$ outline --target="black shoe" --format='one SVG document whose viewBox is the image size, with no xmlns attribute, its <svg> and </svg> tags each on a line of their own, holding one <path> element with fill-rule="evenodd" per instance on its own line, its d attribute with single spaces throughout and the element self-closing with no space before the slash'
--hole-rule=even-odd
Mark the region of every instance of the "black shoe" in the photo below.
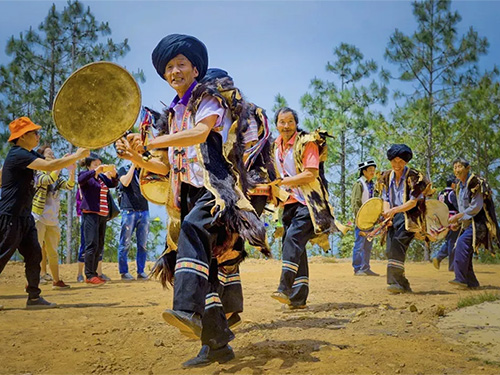
<svg viewBox="0 0 500 375">
<path fill-rule="evenodd" d="M 178 310 L 170 310 L 168 309 L 163 312 L 162 316 L 166 322 L 178 328 L 182 334 L 188 337 L 195 339 L 200 339 L 201 335 L 202 327 L 201 317 L 197 314 Z"/>
<path fill-rule="evenodd" d="M 367 276 L 380 276 L 379 274 L 375 272 L 370 269 L 365 271 L 364 271 Z"/>
<path fill-rule="evenodd" d="M 199 367 L 203 367 L 211 364 L 217 362 L 221 364 L 229 361 L 235 358 L 235 355 L 230 345 L 226 345 L 218 349 L 212 349 L 207 345 L 203 345 L 200 351 L 197 356 L 183 363 L 182 366 L 185 368 Z"/>
<path fill-rule="evenodd" d="M 242 322 L 241 318 L 238 313 L 236 313 L 236 312 L 232 314 L 227 321 L 229 329 L 233 330 L 235 328 L 241 324 Z"/>
<path fill-rule="evenodd" d="M 42 297 L 39 297 L 35 299 L 28 299 L 26 304 L 26 308 L 29 309 L 45 309 L 56 308 L 58 307 L 56 303 L 51 303 L 47 301 Z"/>
</svg>

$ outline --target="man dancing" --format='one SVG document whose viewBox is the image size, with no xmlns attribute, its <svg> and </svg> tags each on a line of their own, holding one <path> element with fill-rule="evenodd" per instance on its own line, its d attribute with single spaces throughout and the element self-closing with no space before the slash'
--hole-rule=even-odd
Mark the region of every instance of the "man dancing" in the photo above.
<svg viewBox="0 0 500 375">
<path fill-rule="evenodd" d="M 392 169 L 383 173 L 381 177 L 381 181 L 383 188 L 382 196 L 384 203 L 384 210 L 383 214 L 386 220 L 392 221 L 392 225 L 388 228 L 386 251 L 388 260 L 387 275 L 388 291 L 392 293 L 403 293 L 412 291 L 408 280 L 405 275 L 405 262 L 406 252 L 416 232 L 422 232 L 422 218 L 425 208 L 424 196 L 430 188 L 430 183 L 420 172 L 412 168 L 407 167 L 407 163 L 413 158 L 412 150 L 406 144 L 394 144 L 387 150 L 387 157 L 391 164 Z"/>
<path fill-rule="evenodd" d="M 283 304 L 286 308 L 294 310 L 307 308 L 307 299 L 309 292 L 308 263 L 306 245 L 309 240 L 318 235 L 317 241 L 321 243 L 328 250 L 328 233 L 337 230 L 333 214 L 333 210 L 328 201 L 328 193 L 322 167 L 322 163 L 326 160 L 326 141 L 323 134 L 317 131 L 313 133 L 307 133 L 297 128 L 299 122 L 297 113 L 292 109 L 285 107 L 278 110 L 275 117 L 275 122 L 280 135 L 275 142 L 275 154 L 276 164 L 282 179 L 278 184 L 285 187 L 290 194 L 289 198 L 284 204 L 284 209 L 282 219 L 284 231 L 282 242 L 283 266 L 278 290 L 270 296 Z"/>
<path fill-rule="evenodd" d="M 458 158 L 453 163 L 454 173 L 458 180 L 457 195 L 459 212 L 448 220 L 450 224 L 461 224 L 461 230 L 460 235 L 456 243 L 454 265 L 455 279 L 448 282 L 461 288 L 476 288 L 480 286 L 473 269 L 473 253 L 482 245 L 488 250 L 493 252 L 493 243 L 500 247 L 500 233 L 492 197 L 492 191 L 485 179 L 470 173 L 470 164 L 466 159 Z"/>
<path fill-rule="evenodd" d="M 227 344 L 235 337 L 229 329 L 218 292 L 218 265 L 214 258 L 233 247 L 238 234 L 255 246 L 268 251 L 264 227 L 237 183 L 246 181 L 242 161 L 243 145 L 237 142 L 243 138 L 238 133 L 245 111 L 232 113 L 223 96 L 198 83 L 207 72 L 208 56 L 205 44 L 192 36 L 173 34 L 162 39 L 152 53 L 153 64 L 161 78 L 165 79 L 176 92 L 176 96 L 157 124 L 163 134 L 143 146 L 138 135 L 129 135 L 131 149 L 124 140 L 117 142 L 117 149 L 123 152 L 122 157 L 128 158 L 141 167 L 156 173 L 166 175 L 169 171 L 172 190 L 168 206 L 177 209 L 181 222 L 180 226 L 169 225 L 167 249 L 162 258 L 165 262 L 175 260 L 176 249 L 174 296 L 173 309 L 163 312 L 164 319 L 188 337 L 201 337 L 202 348 L 196 357 L 184 363 L 185 367 L 203 366 L 215 362 L 223 363 L 234 358 L 233 349 Z M 153 159 L 145 162 L 137 151 L 157 149 L 168 148 L 168 163 Z M 161 264 L 168 269 L 168 263 Z"/>
</svg>

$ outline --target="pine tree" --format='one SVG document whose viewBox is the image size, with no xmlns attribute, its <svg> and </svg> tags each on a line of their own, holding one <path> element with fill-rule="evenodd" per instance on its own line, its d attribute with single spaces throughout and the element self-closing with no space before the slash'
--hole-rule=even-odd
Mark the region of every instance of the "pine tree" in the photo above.
<svg viewBox="0 0 500 375">
<path fill-rule="evenodd" d="M 54 149 L 61 150 L 65 153 L 74 149 L 71 145 L 69 149 L 58 134 L 52 119 L 51 111 L 58 90 L 71 73 L 77 69 L 91 62 L 105 60 L 112 61 L 124 56 L 130 49 L 127 39 L 116 44 L 109 36 L 111 32 L 108 22 L 100 22 L 96 20 L 90 9 L 77 0 L 70 0 L 60 13 L 55 4 L 51 6 L 47 15 L 36 31 L 32 27 L 17 38 L 13 36 L 8 41 L 6 51 L 13 58 L 8 64 L 0 66 L 0 122 L 4 124 L 6 129 L 9 122 L 20 116 L 28 116 L 36 123 L 43 124 L 42 141 L 51 143 Z M 67 199 L 62 206 L 67 207 L 66 224 L 62 226 L 66 236 L 66 261 L 70 262 L 72 258 L 71 249 L 75 247 L 72 240 L 74 232 L 79 232 L 73 228 L 74 206 L 74 190 L 67 193 Z M 143 71 L 137 71 L 135 76 L 144 82 Z"/>
<path fill-rule="evenodd" d="M 471 27 L 463 37 L 458 35 L 457 26 L 462 17 L 456 12 L 451 12 L 451 2 L 447 0 L 425 0 L 413 2 L 413 11 L 417 24 L 417 30 L 409 36 L 396 29 L 390 39 L 385 55 L 388 60 L 398 65 L 400 70 L 398 78 L 403 81 L 410 82 L 416 89 L 407 95 L 397 92 L 397 97 L 406 97 L 408 106 L 419 113 L 417 121 L 402 123 L 401 126 L 406 128 L 414 134 L 422 135 L 425 140 L 425 168 L 429 179 L 433 174 L 433 159 L 442 151 L 436 146 L 449 143 L 449 133 L 443 138 L 436 139 L 436 126 L 443 119 L 460 94 L 463 84 L 471 74 L 474 68 L 474 63 L 478 61 L 479 56 L 487 52 L 488 44 L 486 38 L 479 37 L 477 32 Z M 397 115 L 407 113 L 404 109 L 396 113 L 395 120 L 401 122 Z"/>
<path fill-rule="evenodd" d="M 334 137 L 335 141 L 331 143 L 329 153 L 331 157 L 330 162 L 340 165 L 340 183 L 335 185 L 339 186 L 334 195 L 340 195 L 340 212 L 343 220 L 347 215 L 347 201 L 346 196 L 347 188 L 348 166 L 359 163 L 357 150 L 364 149 L 365 145 L 363 141 L 359 143 L 370 131 L 366 128 L 370 123 L 369 119 L 374 117 L 370 113 L 370 106 L 376 103 L 385 104 L 387 97 L 387 89 L 384 83 L 379 83 L 374 80 L 368 82 L 369 78 L 378 71 L 378 67 L 374 60 L 365 60 L 363 54 L 353 45 L 342 43 L 334 50 L 335 61 L 327 63 L 326 70 L 334 74 L 337 82 L 326 81 L 315 78 L 311 82 L 312 93 L 305 94 L 301 99 L 302 106 L 310 116 L 304 123 L 310 129 L 324 128 Z M 352 161 L 348 160 L 348 155 L 356 155 L 356 160 Z M 383 69 L 381 73 L 385 77 Z"/>
</svg>

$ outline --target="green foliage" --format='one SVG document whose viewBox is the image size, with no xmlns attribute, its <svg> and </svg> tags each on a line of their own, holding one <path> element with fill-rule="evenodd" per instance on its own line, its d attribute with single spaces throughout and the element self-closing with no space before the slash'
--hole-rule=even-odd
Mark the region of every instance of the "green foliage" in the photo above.
<svg viewBox="0 0 500 375">
<path fill-rule="evenodd" d="M 118 262 L 118 250 L 120 234 L 121 226 L 121 214 L 115 218 L 108 221 L 106 227 L 106 231 L 104 243 L 103 260 L 105 262 Z"/>
<path fill-rule="evenodd" d="M 474 295 L 461 298 L 457 303 L 457 308 L 462 308 L 479 304 L 486 302 L 493 302 L 500 299 L 500 294 L 493 292 L 485 292 L 483 293 Z"/>
<path fill-rule="evenodd" d="M 8 134 L 8 123 L 19 116 L 29 116 L 34 122 L 42 125 L 40 144 L 50 143 L 55 152 L 62 155 L 72 150 L 57 132 L 51 114 L 53 102 L 60 87 L 73 71 L 91 62 L 104 60 L 113 61 L 125 56 L 130 50 L 127 39 L 117 43 L 110 38 L 111 30 L 108 23 L 97 21 L 89 9 L 77 0 L 70 0 L 60 12 L 54 3 L 49 9 L 46 17 L 36 28 L 31 26 L 27 31 L 20 33 L 19 37 L 11 36 L 7 41 L 6 52 L 11 58 L 10 62 L 0 66 L 0 140 L 4 141 L 0 150 L 0 157 L 7 153 L 6 141 Z M 78 246 L 78 224 L 74 219 L 74 192 L 65 196 L 68 202 L 64 198 L 62 204 L 63 210 L 61 215 L 62 239 L 59 250 L 66 255 L 68 260 L 74 260 Z M 108 229 L 109 245 L 104 255 L 110 255 L 116 246 L 116 227 L 112 223 Z M 144 73 L 140 70 L 132 74 L 138 79 L 144 82 Z M 112 150 L 103 150 L 104 155 L 111 155 Z M 66 229 L 69 225 L 72 229 L 69 234 Z M 71 209 L 67 210 L 68 205 Z"/>
<path fill-rule="evenodd" d="M 478 256 L 478 260 L 480 263 L 491 264 L 500 264 L 500 253 L 492 254 L 488 251 L 479 251 Z"/>
<path fill-rule="evenodd" d="M 311 80 L 310 86 L 313 91 L 302 96 L 301 101 L 303 107 L 310 116 L 303 122 L 308 129 L 324 129 L 334 136 L 333 140 L 329 140 L 329 156 L 328 163 L 339 165 L 340 171 L 335 167 L 333 176 L 329 175 L 332 197 L 339 197 L 340 211 L 335 213 L 343 220 L 348 217 L 347 197 L 347 190 L 350 185 L 348 170 L 352 170 L 366 155 L 370 143 L 373 139 L 372 128 L 381 119 L 381 115 L 374 112 L 370 107 L 375 104 L 385 104 L 387 97 L 387 89 L 384 82 L 380 83 L 375 80 L 367 81 L 370 77 L 378 71 L 378 67 L 374 60 L 365 60 L 363 54 L 354 46 L 342 42 L 334 51 L 334 61 L 326 64 L 326 71 L 333 73 L 335 81 L 324 81 L 316 78 Z M 337 182 L 337 174 L 341 176 Z"/>
<path fill-rule="evenodd" d="M 158 255 L 157 250 L 163 251 L 165 244 L 165 223 L 158 217 L 150 218 L 149 229 L 149 233 L 147 241 L 146 249 L 148 250 L 148 260 L 156 260 Z M 135 260 L 135 254 L 133 258 Z"/>
<path fill-rule="evenodd" d="M 494 80 L 498 77 L 498 71 L 496 67 L 493 71 L 487 72 L 477 79 L 477 84 L 468 84 L 461 93 L 460 100 L 450 109 L 450 118 L 457 130 L 457 145 L 460 145 L 460 152 L 457 156 L 462 156 L 471 162 L 473 171 L 485 177 L 494 191 L 498 192 L 500 188 L 500 182 L 498 178 L 500 157 L 500 110 L 500 83 Z"/>
<path fill-rule="evenodd" d="M 396 127 L 397 131 L 406 128 L 413 138 L 415 147 L 425 139 L 421 155 L 425 155 L 425 169 L 429 177 L 438 169 L 433 162 L 435 158 L 441 158 L 441 145 L 455 143 L 454 132 L 441 131 L 441 126 L 447 127 L 447 114 L 450 108 L 455 102 L 464 88 L 464 83 L 470 81 L 478 58 L 487 52 L 488 44 L 486 38 L 480 38 L 472 26 L 462 38 L 458 34 L 458 24 L 462 17 L 456 12 L 451 12 L 451 2 L 447 0 L 425 0 L 413 2 L 413 11 L 418 27 L 410 37 L 397 29 L 390 38 L 385 54 L 386 58 L 399 66 L 399 80 L 412 83 L 414 90 L 406 95 L 400 92 L 395 93 L 395 98 L 406 98 L 407 102 L 393 112 L 394 122 L 405 125 Z"/>
<path fill-rule="evenodd" d="M 277 111 L 281 108 L 283 107 L 287 107 L 289 106 L 287 101 L 284 96 L 282 96 L 279 92 L 275 97 L 275 102 L 272 108 L 272 115 L 271 122 L 273 122 Z"/>
</svg>

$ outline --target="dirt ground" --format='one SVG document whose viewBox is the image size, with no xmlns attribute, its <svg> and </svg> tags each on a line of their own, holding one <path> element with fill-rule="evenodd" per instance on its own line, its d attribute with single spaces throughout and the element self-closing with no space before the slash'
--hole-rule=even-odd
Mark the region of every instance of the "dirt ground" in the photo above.
<svg viewBox="0 0 500 375">
<path fill-rule="evenodd" d="M 181 363 L 197 354 L 200 342 L 190 341 L 162 320 L 161 311 L 172 306 L 172 290 L 163 290 L 157 281 L 121 283 L 116 264 L 104 264 L 104 272 L 116 281 L 98 288 L 75 283 L 77 265 L 61 265 L 63 280 L 71 282 L 72 289 L 64 291 L 53 291 L 50 285 L 41 286 L 45 298 L 59 304 L 60 309 L 31 311 L 24 310 L 26 299 L 23 263 L 9 263 L 0 278 L 0 304 L 4 306 L 0 314 L 0 374 L 109 374 L 226 374 L 500 374 L 500 357 L 498 341 L 500 334 L 500 303 L 488 303 L 455 311 L 459 299 L 468 295 L 500 291 L 500 265 L 475 265 L 477 276 L 482 285 L 481 290 L 471 291 L 458 290 L 446 282 L 452 278 L 444 263 L 438 272 L 428 263 L 408 263 L 406 272 L 413 288 L 414 294 L 389 295 L 385 288 L 385 262 L 373 261 L 372 268 L 382 277 L 354 277 L 348 260 L 333 263 L 331 258 L 316 257 L 310 261 L 310 282 L 309 311 L 297 313 L 283 312 L 278 302 L 269 297 L 278 284 L 281 267 L 279 260 L 247 260 L 241 268 L 245 299 L 244 323 L 235 330 L 236 338 L 232 343 L 236 356 L 234 360 L 223 365 L 215 364 L 200 369 L 182 370 Z"/>
</svg>

